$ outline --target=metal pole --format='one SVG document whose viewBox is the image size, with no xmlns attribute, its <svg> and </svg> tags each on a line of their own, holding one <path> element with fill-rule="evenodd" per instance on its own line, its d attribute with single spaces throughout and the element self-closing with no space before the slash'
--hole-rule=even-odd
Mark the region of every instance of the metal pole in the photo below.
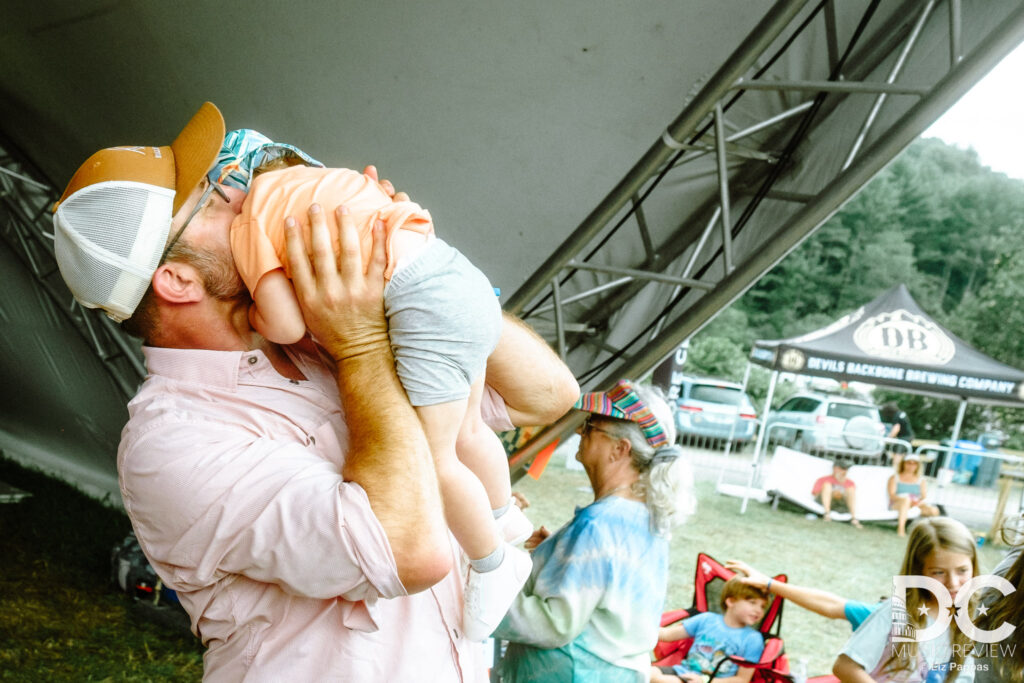
<svg viewBox="0 0 1024 683">
<path fill-rule="evenodd" d="M 923 96 L 929 92 L 929 87 L 901 85 L 886 82 L 850 81 L 814 81 L 754 80 L 750 81 L 740 80 L 733 86 L 733 90 L 786 91 L 833 92 L 838 93 L 878 93 Z"/>
<path fill-rule="evenodd" d="M 690 278 L 679 277 L 635 269 L 592 264 L 570 260 L 567 265 L 571 268 L 588 271 L 630 276 L 634 279 L 649 280 L 669 284 L 678 284 L 693 288 L 708 290 L 713 288 L 715 284 Z"/>
<path fill-rule="evenodd" d="M 688 277 L 693 270 L 697 259 L 711 233 L 716 222 L 721 214 L 721 206 L 717 206 L 696 244 L 683 272 L 680 277 Z"/>
<path fill-rule="evenodd" d="M 725 134 L 722 109 L 720 103 L 716 103 L 714 109 L 714 120 L 716 156 L 719 186 L 719 197 L 721 212 L 722 246 L 723 260 L 726 276 L 733 270 L 732 256 L 731 225 L 729 206 L 728 173 L 725 145 Z"/>
<path fill-rule="evenodd" d="M 951 67 L 955 66 L 962 58 L 962 25 L 961 0 L 950 0 L 949 6 L 950 40 L 950 59 Z"/>
<path fill-rule="evenodd" d="M 552 288 L 558 351 L 560 359 L 565 363 L 566 357 L 566 349 L 563 310 L 561 301 L 560 288 L 557 277 L 552 279 Z"/>
<path fill-rule="evenodd" d="M 541 431 L 519 450 L 514 453 L 509 459 L 509 468 L 513 471 L 532 461 L 537 454 L 553 441 L 569 434 L 582 424 L 586 414 L 580 411 L 570 410 L 567 414 Z"/>
<path fill-rule="evenodd" d="M 935 5 L 935 0 L 929 0 L 915 24 L 887 78 L 886 83 L 892 84 L 900 74 L 912 49 L 916 44 L 926 21 Z M 886 92 L 878 95 L 861 128 L 842 167 L 844 170 L 852 163 L 864 142 L 870 129 L 882 107 L 887 97 Z"/>
<path fill-rule="evenodd" d="M 719 476 L 718 484 L 721 484 L 723 479 L 727 461 L 731 452 L 737 421 L 735 418 L 731 425 L 729 435 L 723 453 L 725 460 Z M 749 378 L 752 364 L 748 361 L 746 365 L 742 383 L 742 387 L 741 391 L 745 394 L 747 385 Z M 737 418 L 739 417 L 740 411 L 737 406 Z"/>
<path fill-rule="evenodd" d="M 725 142 L 735 142 L 742 139 L 782 121 L 786 120 L 803 112 L 813 106 L 813 101 L 807 101 L 788 110 L 780 113 L 747 128 L 737 132 L 727 137 Z"/>
<path fill-rule="evenodd" d="M 511 297 L 505 308 L 512 313 L 520 313 L 564 267 L 567 262 L 586 244 L 592 240 L 600 231 L 661 167 L 675 151 L 660 137 L 608 195 L 583 221 L 570 236 Z M 667 128 L 666 133 L 676 141 L 683 140 L 693 133 L 706 115 L 739 78 L 746 74 L 760 56 L 785 29 L 805 5 L 808 0 L 778 0 L 682 112 Z"/>
<path fill-rule="evenodd" d="M 600 293 L 607 290 L 632 281 L 633 277 L 630 276 L 617 279 L 561 300 L 561 306 L 582 300 Z M 535 316 L 555 309 L 555 304 L 550 304 L 539 307 L 533 311 Z"/>
<path fill-rule="evenodd" d="M 777 370 L 773 370 L 771 376 L 764 406 L 762 410 L 762 419 L 758 431 L 750 473 L 741 506 L 741 514 L 745 513 L 749 497 L 749 493 L 759 469 L 760 463 L 761 448 L 764 441 L 766 424 L 779 373 Z"/>
<path fill-rule="evenodd" d="M 8 175 L 26 184 L 45 190 L 50 190 L 50 187 L 44 184 L 34 180 L 22 174 L 2 166 L 0 166 L 0 173 Z"/>
<path fill-rule="evenodd" d="M 941 465 L 947 465 L 954 456 L 957 442 L 959 438 L 967 406 L 968 400 L 966 397 L 962 397 L 959 406 L 952 433 L 950 448 L 945 454 L 946 461 Z M 937 473 L 939 468 L 935 468 Z"/>
</svg>

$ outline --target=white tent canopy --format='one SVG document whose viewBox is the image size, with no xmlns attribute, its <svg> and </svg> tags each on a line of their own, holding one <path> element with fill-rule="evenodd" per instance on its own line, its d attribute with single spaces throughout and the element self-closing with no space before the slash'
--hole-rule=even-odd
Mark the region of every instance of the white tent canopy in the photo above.
<svg viewBox="0 0 1024 683">
<path fill-rule="evenodd" d="M 440 234 L 467 253 L 502 290 L 505 307 L 526 317 L 560 349 L 587 389 L 651 368 L 810 233 L 1024 38 L 1024 8 L 1012 0 L 892 1 L 778 0 L 772 4 L 730 0 L 558 3 L 543 2 L 283 3 L 133 2 L 18 0 L 5 3 L 0 79 L 0 179 L 4 192 L 1 257 L 7 286 L 0 295 L 0 373 L 7 386 L 0 415 L 0 449 L 102 491 L 115 492 L 115 451 L 128 400 L 144 371 L 136 347 L 106 321 L 74 305 L 53 268 L 47 210 L 77 165 L 98 147 L 168 142 L 202 101 L 212 100 L 224 111 L 229 128 L 250 127 L 303 148 L 328 164 L 355 167 L 371 163 L 433 213 Z"/>
</svg>

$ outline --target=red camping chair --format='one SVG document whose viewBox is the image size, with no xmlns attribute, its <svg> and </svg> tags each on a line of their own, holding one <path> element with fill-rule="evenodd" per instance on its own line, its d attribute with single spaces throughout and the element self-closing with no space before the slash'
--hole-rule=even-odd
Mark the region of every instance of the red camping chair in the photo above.
<svg viewBox="0 0 1024 683">
<path fill-rule="evenodd" d="M 738 657 L 728 658 L 743 668 L 753 668 L 754 672 L 751 683 L 792 683 L 782 640 L 779 636 L 783 599 L 772 595 L 758 629 L 766 640 L 764 650 L 758 662 L 751 662 Z M 736 574 L 708 555 L 700 553 L 697 558 L 697 565 L 694 582 L 694 605 L 689 609 L 679 609 L 666 612 L 662 615 L 661 625 L 666 626 L 698 613 L 710 611 L 720 612 L 719 597 L 724 583 Z M 654 651 L 654 666 L 663 667 L 676 665 L 685 658 L 693 641 L 689 639 L 671 642 L 659 642 Z M 784 573 L 773 577 L 774 581 L 786 582 L 787 578 Z"/>
</svg>

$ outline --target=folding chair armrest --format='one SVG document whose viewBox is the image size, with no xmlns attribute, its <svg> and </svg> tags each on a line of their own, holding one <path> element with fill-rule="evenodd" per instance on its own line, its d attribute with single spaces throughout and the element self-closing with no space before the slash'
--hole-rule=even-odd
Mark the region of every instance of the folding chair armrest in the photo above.
<svg viewBox="0 0 1024 683">
<path fill-rule="evenodd" d="M 751 668 L 756 670 L 771 669 L 775 663 L 775 661 L 760 661 L 756 662 L 749 660 L 747 660 L 737 655 L 727 655 L 722 661 L 719 666 L 727 660 L 738 665 L 740 668 Z"/>
<path fill-rule="evenodd" d="M 690 616 L 689 610 L 681 608 L 681 609 L 667 611 L 662 614 L 660 624 L 663 627 L 682 620 Z"/>
<path fill-rule="evenodd" d="M 782 639 L 777 637 L 770 637 L 765 640 L 765 645 L 759 662 L 768 662 L 773 663 L 779 660 L 783 654 L 784 648 L 784 644 Z"/>
<path fill-rule="evenodd" d="M 783 642 L 781 638 L 771 637 L 766 640 L 760 659 L 756 662 L 749 660 L 737 655 L 728 655 L 719 662 L 712 675 L 710 680 L 713 681 L 722 665 L 727 661 L 734 663 L 740 667 L 752 669 L 756 672 L 761 672 L 763 678 L 770 681 L 783 680 L 789 680 L 788 662 L 783 655 Z M 781 664 L 780 668 L 776 668 L 777 664 Z"/>
<path fill-rule="evenodd" d="M 693 642 L 693 637 L 674 641 L 666 641 L 657 643 L 653 651 L 655 661 L 651 664 L 655 666 L 672 666 L 679 663 L 686 657 Z"/>
</svg>

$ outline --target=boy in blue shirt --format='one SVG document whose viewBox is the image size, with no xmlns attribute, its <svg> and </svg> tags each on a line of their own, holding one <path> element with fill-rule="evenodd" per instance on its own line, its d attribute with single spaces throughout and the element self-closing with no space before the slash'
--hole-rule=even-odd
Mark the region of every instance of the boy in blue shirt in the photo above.
<svg viewBox="0 0 1024 683">
<path fill-rule="evenodd" d="M 650 683 L 702 683 L 714 672 L 716 683 L 749 683 L 753 674 L 753 668 L 742 668 L 728 660 L 715 672 L 721 661 L 729 656 L 737 656 L 749 661 L 757 662 L 763 652 L 764 642 L 762 634 L 753 627 L 763 618 L 767 602 L 767 595 L 765 591 L 742 582 L 737 576 L 726 582 L 720 600 L 724 615 L 708 611 L 660 629 L 658 641 L 673 641 L 694 638 L 685 660 L 672 667 L 652 667 Z"/>
</svg>

